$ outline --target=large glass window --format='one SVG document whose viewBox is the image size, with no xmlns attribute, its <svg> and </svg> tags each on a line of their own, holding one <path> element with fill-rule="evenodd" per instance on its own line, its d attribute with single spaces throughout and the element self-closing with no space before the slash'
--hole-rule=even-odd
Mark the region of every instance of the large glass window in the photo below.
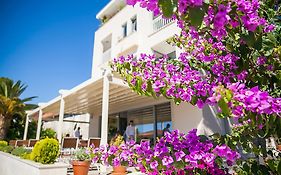
<svg viewBox="0 0 281 175">
<path fill-rule="evenodd" d="M 172 126 L 171 118 L 171 114 L 170 103 L 166 103 L 158 105 L 152 106 L 146 108 L 130 111 L 128 113 L 128 121 L 133 120 L 137 130 L 137 142 L 141 141 L 141 139 L 150 139 L 153 144 L 155 137 L 159 137 L 163 136 L 163 130 L 169 122 L 170 126 Z"/>
</svg>

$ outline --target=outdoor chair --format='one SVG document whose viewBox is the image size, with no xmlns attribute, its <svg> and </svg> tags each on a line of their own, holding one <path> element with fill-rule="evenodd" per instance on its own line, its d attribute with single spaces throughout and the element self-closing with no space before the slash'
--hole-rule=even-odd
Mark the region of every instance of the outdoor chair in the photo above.
<svg viewBox="0 0 281 175">
<path fill-rule="evenodd" d="M 78 146 L 80 148 L 84 147 L 88 147 L 88 140 L 80 140 Z"/>
<path fill-rule="evenodd" d="M 74 137 L 64 137 L 62 141 L 61 149 L 61 153 L 62 157 L 64 155 L 71 155 L 77 150 L 78 146 L 78 138 Z"/>
<path fill-rule="evenodd" d="M 23 146 L 27 147 L 29 145 L 29 141 L 27 140 L 17 140 L 16 143 L 16 145 L 14 146 L 18 147 Z"/>
<path fill-rule="evenodd" d="M 28 147 L 34 147 L 36 143 L 38 140 L 34 139 L 30 139 L 29 142 Z"/>
<path fill-rule="evenodd" d="M 99 147 L 100 146 L 100 142 L 101 138 L 94 137 L 90 137 L 92 138 L 89 138 L 88 143 L 88 147 L 91 147 L 89 146 L 94 145 L 94 147 Z"/>
<path fill-rule="evenodd" d="M 14 140 L 10 140 L 9 143 L 10 146 L 15 147 L 16 146 L 16 142 L 18 141 Z"/>
</svg>

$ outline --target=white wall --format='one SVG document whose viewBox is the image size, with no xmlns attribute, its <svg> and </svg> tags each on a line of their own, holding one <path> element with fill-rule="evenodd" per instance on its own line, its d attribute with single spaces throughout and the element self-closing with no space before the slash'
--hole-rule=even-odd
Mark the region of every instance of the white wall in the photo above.
<svg viewBox="0 0 281 175">
<path fill-rule="evenodd" d="M 230 132 L 230 121 L 223 119 L 218 118 L 216 115 L 217 112 L 215 108 L 207 105 L 205 105 L 203 109 L 200 109 L 188 103 L 184 103 L 184 102 L 179 105 L 175 105 L 172 101 L 171 105 L 172 125 L 173 129 L 178 129 L 183 132 L 186 133 L 192 129 L 197 129 L 197 134 L 202 135 L 211 135 L 215 133 L 225 134 Z"/>
<path fill-rule="evenodd" d="M 0 175 L 49 175 L 53 174 L 62 175 L 66 175 L 67 173 L 67 167 L 70 165 L 63 163 L 58 163 L 47 165 L 45 165 L 28 160 L 22 159 L 13 155 L 6 153 L 0 151 L 0 161 L 1 159 L 0 168 Z"/>
<path fill-rule="evenodd" d="M 176 23 L 169 24 L 158 32 L 153 33 L 153 15 L 145 9 L 141 8 L 136 5 L 135 7 L 130 6 L 126 6 L 108 21 L 104 24 L 95 32 L 94 51 L 93 55 L 92 74 L 92 78 L 98 79 L 102 76 L 102 72 L 101 67 L 108 68 L 107 63 L 104 64 L 103 57 L 103 50 L 102 41 L 110 35 L 112 36 L 111 42 L 111 59 L 118 56 L 125 51 L 135 46 L 136 50 L 132 50 L 138 55 L 141 53 L 151 54 L 152 52 L 151 48 L 159 43 L 164 42 L 169 38 L 171 38 L 174 34 L 179 33 L 179 29 L 176 25 Z M 135 16 L 137 16 L 137 32 L 131 32 L 131 19 Z M 127 22 L 127 28 L 128 34 L 126 38 L 122 38 L 122 25 Z M 132 54 L 130 52 L 126 54 Z"/>
<path fill-rule="evenodd" d="M 89 137 L 100 137 L 99 132 L 100 134 L 100 128 L 101 130 L 100 125 L 100 117 L 96 116 L 94 116 L 92 115 L 90 119 L 89 132 Z"/>
<path fill-rule="evenodd" d="M 82 128 L 81 129 L 80 132 L 82 136 L 83 139 L 88 139 L 89 135 L 89 124 L 85 123 L 67 122 L 63 122 L 63 126 L 62 133 L 64 137 L 66 134 L 70 134 L 70 136 L 74 136 L 74 127 L 76 123 L 77 125 L 76 129 L 78 127 Z M 82 115 L 78 115 L 66 118 L 65 119 L 65 120 L 80 121 L 89 122 L 90 120 L 90 115 L 88 114 L 84 114 Z M 43 127 L 44 129 L 49 128 L 50 128 L 54 129 L 57 133 L 58 129 L 58 121 L 51 121 L 47 122 L 44 122 Z"/>
<path fill-rule="evenodd" d="M 172 102 L 171 101 L 171 106 L 172 124 L 172 129 L 178 129 L 182 132 L 186 133 L 192 129 L 197 128 L 197 127 L 201 120 L 203 115 L 202 110 L 201 110 L 196 107 L 195 107 L 188 103 L 184 103 L 184 102 L 179 105 L 177 105 Z"/>
</svg>

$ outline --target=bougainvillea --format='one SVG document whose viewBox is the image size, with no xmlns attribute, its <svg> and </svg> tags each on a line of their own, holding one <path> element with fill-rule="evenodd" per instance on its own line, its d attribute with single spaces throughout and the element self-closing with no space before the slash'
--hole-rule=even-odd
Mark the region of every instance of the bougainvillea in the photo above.
<svg viewBox="0 0 281 175">
<path fill-rule="evenodd" d="M 103 146 L 99 148 L 95 148 L 93 152 L 94 162 L 100 162 L 106 165 L 111 165 L 115 166 L 124 165 L 134 166 L 139 168 L 141 172 L 152 175 L 157 174 L 169 174 L 206 173 L 214 175 L 228 174 L 229 169 L 226 167 L 233 165 L 240 155 L 225 145 L 214 145 L 214 143 L 209 140 L 205 140 L 196 135 L 196 130 L 192 130 L 188 134 L 180 133 L 177 129 L 171 133 L 165 133 L 165 136 L 159 139 L 153 147 L 151 147 L 149 142 L 141 142 L 140 144 L 136 144 L 132 141 L 122 144 L 118 147 L 114 145 L 110 146 Z"/>
<path fill-rule="evenodd" d="M 162 15 L 166 18 L 173 18 L 182 31 L 167 42 L 179 48 L 175 59 L 164 56 L 159 58 L 154 55 L 141 54 L 136 58 L 131 55 L 114 58 L 113 69 L 121 74 L 129 84 L 131 88 L 140 94 L 155 97 L 162 95 L 178 104 L 183 101 L 188 102 L 201 108 L 207 105 L 217 106 L 219 110 L 218 117 L 233 117 L 236 128 L 229 134 L 218 139 L 219 144 L 225 143 L 233 148 L 240 146 L 248 153 L 253 153 L 257 156 L 263 155 L 265 163 L 268 159 L 263 152 L 266 151 L 264 147 L 254 143 L 256 139 L 262 140 L 271 136 L 281 138 L 281 121 L 281 59 L 281 29 L 280 10 L 278 2 L 273 0 L 151 0 L 127 0 L 127 4 L 144 8 L 156 15 Z M 277 172 L 276 166 L 267 164 L 260 173 L 269 173 L 273 174 Z M 172 160 L 165 156 L 165 161 L 169 163 Z M 151 166 L 156 166 L 160 162 L 153 162 Z M 281 168 L 280 157 L 277 162 Z M 257 166 L 264 166 L 258 163 Z"/>
</svg>

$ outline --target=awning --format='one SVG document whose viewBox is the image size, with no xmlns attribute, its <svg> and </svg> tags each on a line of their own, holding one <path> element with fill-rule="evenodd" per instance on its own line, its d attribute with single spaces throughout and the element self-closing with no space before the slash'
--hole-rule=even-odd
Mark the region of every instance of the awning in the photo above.
<svg viewBox="0 0 281 175">
<path fill-rule="evenodd" d="M 103 78 L 97 80 L 91 79 L 88 80 L 70 90 L 66 92 L 63 96 L 65 103 L 64 114 L 76 114 L 89 113 L 97 116 L 101 116 L 102 106 L 103 84 Z M 151 97 L 141 96 L 134 92 L 129 88 L 127 84 L 120 79 L 115 77 L 111 77 L 109 88 L 109 114 L 123 111 L 131 109 L 143 107 L 153 103 L 154 104 L 162 103 L 167 101 L 166 99 L 162 98 L 155 99 Z M 36 120 L 37 120 L 40 107 L 43 112 L 42 120 L 49 120 L 59 115 L 60 103 L 60 95 L 49 102 L 44 104 L 38 108 L 30 112 L 28 115 Z"/>
</svg>

